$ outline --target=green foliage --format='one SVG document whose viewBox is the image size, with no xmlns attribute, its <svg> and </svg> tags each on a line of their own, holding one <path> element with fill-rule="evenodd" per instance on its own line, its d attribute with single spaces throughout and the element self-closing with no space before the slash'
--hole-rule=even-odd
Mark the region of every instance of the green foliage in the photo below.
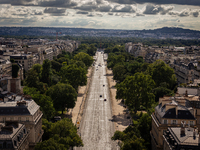
<svg viewBox="0 0 200 150">
<path fill-rule="evenodd" d="M 51 63 L 52 69 L 56 70 L 56 72 L 59 72 L 62 66 L 62 63 L 57 62 L 59 61 L 52 60 Z"/>
<path fill-rule="evenodd" d="M 52 73 L 51 68 L 51 62 L 47 59 L 45 60 L 44 61 L 42 67 L 41 77 L 41 81 L 44 83 L 47 83 L 49 86 L 51 82 L 51 77 Z"/>
<path fill-rule="evenodd" d="M 143 74 L 144 73 L 137 73 L 133 76 L 128 76 L 124 81 L 117 85 L 117 93 L 116 98 L 119 99 L 125 99 L 125 103 L 129 108 L 135 112 L 135 115 L 139 109 L 141 105 L 147 109 L 149 108 L 154 101 L 154 94 L 152 93 L 152 89 L 155 85 L 154 81 L 152 80 L 151 76 Z"/>
<path fill-rule="evenodd" d="M 81 61 L 84 62 L 87 67 L 91 66 L 93 62 L 93 58 L 86 53 L 82 52 L 81 52 L 77 54 L 76 54 L 73 59 L 77 61 Z"/>
<path fill-rule="evenodd" d="M 41 94 L 39 93 L 41 92 L 36 89 L 38 88 L 30 87 L 25 86 L 23 89 L 23 93 L 26 95 L 30 95 L 35 102 L 40 106 L 40 110 L 41 109 L 43 113 L 43 117 L 44 117 L 49 120 L 52 118 L 55 113 L 55 109 L 54 108 L 52 99 L 48 96 Z"/>
<path fill-rule="evenodd" d="M 48 122 L 48 121 L 43 119 L 43 129 L 45 132 L 44 136 L 45 136 L 47 140 L 37 144 L 36 149 L 41 149 L 45 148 L 45 146 L 50 149 L 51 148 L 63 148 L 63 146 L 67 150 L 71 147 L 75 147 L 74 146 L 78 147 L 83 146 L 82 140 L 81 139 L 77 133 L 77 129 L 70 119 L 65 118 L 55 123 Z M 51 140 L 52 144 L 49 143 Z M 47 145 L 48 143 L 49 145 L 49 146 Z"/>
<path fill-rule="evenodd" d="M 127 71 L 124 65 L 122 65 L 118 64 L 114 66 L 113 68 L 113 72 L 114 76 L 113 79 L 118 81 L 121 82 L 126 78 L 126 75 Z"/>
<path fill-rule="evenodd" d="M 40 91 L 37 90 L 37 88 L 25 86 L 23 89 L 23 93 L 26 95 L 31 95 L 40 94 Z"/>
<path fill-rule="evenodd" d="M 12 64 L 12 76 L 13 78 L 17 78 L 18 76 L 19 66 L 16 64 Z"/>
<path fill-rule="evenodd" d="M 97 50 L 97 47 L 96 49 L 95 44 L 90 44 L 88 49 L 87 50 L 87 54 L 91 55 L 89 56 L 94 56 Z"/>
<path fill-rule="evenodd" d="M 47 140 L 39 143 L 35 146 L 35 150 L 68 150 L 68 148 L 66 148 L 64 144 L 57 143 L 57 141 L 55 139 L 51 138 Z"/>
<path fill-rule="evenodd" d="M 41 74 L 42 66 L 43 65 L 38 64 L 34 64 L 32 67 L 32 69 L 36 71 L 39 76 Z"/>
<path fill-rule="evenodd" d="M 86 85 L 87 81 L 86 70 L 84 68 L 80 67 L 79 67 L 76 65 L 67 65 L 69 66 L 64 65 L 61 69 L 60 73 L 61 77 L 61 81 L 62 83 L 66 83 L 71 84 L 77 91 L 79 85 L 80 86 Z"/>
<path fill-rule="evenodd" d="M 176 83 L 176 78 L 174 72 L 175 71 L 171 68 L 161 60 L 157 60 L 152 64 L 150 64 L 148 70 L 147 68 L 147 73 L 151 75 L 153 80 L 155 81 L 156 85 L 156 87 L 160 86 L 160 84 L 164 82 L 167 83 L 168 83 L 167 88 L 172 89 L 173 89 Z"/>
<path fill-rule="evenodd" d="M 57 111 L 62 111 L 62 115 L 65 108 L 74 108 L 76 100 L 77 100 L 77 95 L 76 91 L 71 85 L 67 84 L 60 83 L 55 85 L 54 85 L 50 87 L 48 91 L 45 93 L 52 98 L 54 106 Z"/>
<path fill-rule="evenodd" d="M 132 121 L 134 122 L 133 124 L 128 126 L 123 132 L 119 131 L 117 131 L 115 132 L 113 138 L 112 136 L 112 140 L 118 140 L 122 141 L 120 142 L 119 143 L 121 150 L 128 150 L 132 149 L 141 150 L 146 150 L 146 149 L 150 150 L 151 148 L 150 141 L 151 141 L 150 137 L 151 123 L 151 117 L 149 114 L 145 113 L 146 114 L 140 113 L 139 118 L 140 119 L 134 120 Z"/>
<path fill-rule="evenodd" d="M 29 87 L 31 87 L 38 88 L 39 84 L 39 80 L 38 73 L 33 69 L 31 69 L 27 71 L 26 76 L 27 76 L 25 80 L 25 85 Z"/>
<path fill-rule="evenodd" d="M 52 123 L 51 130 L 51 131 L 54 136 L 56 135 L 59 142 L 59 143 L 64 144 L 67 148 L 76 146 L 78 147 L 83 146 L 82 140 L 81 139 L 77 133 L 77 129 L 74 125 L 70 119 L 66 118 L 65 118 L 61 120 L 53 124 Z"/>
<path fill-rule="evenodd" d="M 55 112 L 55 108 L 54 108 L 52 99 L 48 96 L 41 94 L 35 94 L 30 96 L 32 96 L 32 97 L 39 106 L 40 106 L 43 113 L 43 116 L 47 119 L 49 120 L 54 116 Z"/>
</svg>

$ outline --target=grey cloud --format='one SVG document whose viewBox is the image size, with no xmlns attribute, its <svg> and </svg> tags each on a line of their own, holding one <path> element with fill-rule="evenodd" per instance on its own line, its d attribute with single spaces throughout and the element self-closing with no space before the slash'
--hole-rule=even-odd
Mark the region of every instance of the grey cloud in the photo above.
<svg viewBox="0 0 200 150">
<path fill-rule="evenodd" d="M 114 15 L 114 13 L 110 12 L 109 11 L 108 15 Z"/>
<path fill-rule="evenodd" d="M 112 7 L 108 5 L 109 6 L 100 6 L 95 10 L 102 12 L 109 12 L 112 8 Z"/>
<path fill-rule="evenodd" d="M 193 16 L 194 17 L 198 17 L 199 15 L 199 11 L 195 11 L 191 13 Z"/>
<path fill-rule="evenodd" d="M 119 9 L 117 8 L 121 5 L 116 5 L 112 10 L 112 12 L 136 12 L 133 8 L 132 6 L 127 5 Z"/>
<path fill-rule="evenodd" d="M 27 5 L 32 3 L 36 0 L 0 0 L 0 4 L 5 4 L 18 5 Z"/>
<path fill-rule="evenodd" d="M 35 12 L 35 15 L 43 15 L 43 12 Z"/>
<path fill-rule="evenodd" d="M 98 4 L 102 4 L 103 2 L 103 0 L 96 0 L 97 5 Z"/>
<path fill-rule="evenodd" d="M 167 13 L 172 10 L 173 10 L 174 7 L 170 6 L 166 6 L 168 7 L 164 6 L 156 5 L 148 4 L 146 7 L 146 8 L 143 13 L 146 14 L 158 14 L 159 13 L 163 15 Z"/>
<path fill-rule="evenodd" d="M 93 13 L 91 13 L 86 16 L 91 17 L 95 17 L 96 16 L 103 17 L 103 14 L 101 13 L 95 13 L 97 14 Z"/>
<path fill-rule="evenodd" d="M 84 11 L 80 11 L 76 12 L 76 14 L 88 14 L 88 12 Z"/>
<path fill-rule="evenodd" d="M 197 6 L 196 5 L 200 6 L 200 1 L 198 0 L 106 0 L 108 1 L 117 3 L 122 4 L 134 4 L 138 3 L 141 4 L 146 3 L 161 4 L 171 4 L 186 5 L 193 5 Z"/>
<path fill-rule="evenodd" d="M 191 15 L 194 17 L 198 17 L 199 16 L 199 12 L 200 10 L 196 10 L 192 11 L 188 9 L 186 9 L 180 12 L 176 11 L 172 11 L 168 13 L 169 15 L 183 17 L 187 17 Z"/>
<path fill-rule="evenodd" d="M 136 16 L 145 16 L 145 15 L 140 13 L 136 13 Z"/>
<path fill-rule="evenodd" d="M 95 4 L 89 3 L 87 3 L 80 6 L 74 8 L 77 9 L 78 9 L 86 11 L 92 11 L 98 8 L 99 7 Z"/>
<path fill-rule="evenodd" d="M 47 13 L 53 16 L 62 16 L 66 14 L 64 14 L 66 11 L 66 9 L 50 8 L 45 8 L 44 13 Z"/>
<path fill-rule="evenodd" d="M 86 16 L 90 17 L 92 17 L 96 16 L 92 13 L 91 13 Z"/>
<path fill-rule="evenodd" d="M 70 8 L 78 5 L 77 4 L 76 2 L 72 2 L 71 0 L 52 0 L 50 1 L 40 1 L 38 4 L 38 6 L 47 7 L 59 7 Z"/>
<path fill-rule="evenodd" d="M 185 10 L 181 12 L 178 16 L 183 17 L 189 16 L 190 14 L 191 13 L 187 10 Z"/>
</svg>

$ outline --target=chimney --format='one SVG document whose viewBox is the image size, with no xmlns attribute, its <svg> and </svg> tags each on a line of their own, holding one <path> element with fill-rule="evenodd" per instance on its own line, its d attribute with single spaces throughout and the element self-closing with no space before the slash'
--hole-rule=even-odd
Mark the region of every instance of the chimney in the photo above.
<svg viewBox="0 0 200 150">
<path fill-rule="evenodd" d="M 176 116 L 178 116 L 178 106 L 175 107 L 176 112 Z"/>
<path fill-rule="evenodd" d="M 193 139 L 196 139 L 196 132 L 194 127 L 193 134 Z"/>
<path fill-rule="evenodd" d="M 183 120 L 181 123 L 181 137 L 184 136 L 185 136 L 185 124 Z"/>
</svg>

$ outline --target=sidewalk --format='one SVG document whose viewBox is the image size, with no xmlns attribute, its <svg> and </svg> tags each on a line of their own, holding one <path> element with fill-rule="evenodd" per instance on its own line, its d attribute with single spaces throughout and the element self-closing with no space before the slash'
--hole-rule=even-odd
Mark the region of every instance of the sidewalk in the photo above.
<svg viewBox="0 0 200 150">
<path fill-rule="evenodd" d="M 108 85 L 110 90 L 110 94 L 112 109 L 113 121 L 115 125 L 115 130 L 123 131 L 123 130 L 127 128 L 130 123 L 130 119 L 127 119 L 128 116 L 131 116 L 125 112 L 126 108 L 125 108 L 123 103 L 121 103 L 121 100 L 116 101 L 118 100 L 114 97 L 116 97 L 116 93 L 117 89 L 115 87 L 116 83 L 114 79 L 113 81 L 113 75 L 112 70 L 108 69 L 107 68 L 107 73 Z"/>
<path fill-rule="evenodd" d="M 76 125 L 76 124 L 76 123 L 81 121 L 82 113 L 82 112 L 84 108 L 84 104 L 87 93 L 87 92 L 91 78 L 90 79 L 92 72 L 92 68 L 91 66 L 88 70 L 87 77 L 87 85 L 85 86 L 81 86 L 79 87 L 77 99 L 75 107 L 73 109 L 69 109 L 69 111 L 65 114 L 70 118 L 71 118 L 73 123 Z M 80 125 L 78 124 L 77 124 L 78 127 Z"/>
</svg>

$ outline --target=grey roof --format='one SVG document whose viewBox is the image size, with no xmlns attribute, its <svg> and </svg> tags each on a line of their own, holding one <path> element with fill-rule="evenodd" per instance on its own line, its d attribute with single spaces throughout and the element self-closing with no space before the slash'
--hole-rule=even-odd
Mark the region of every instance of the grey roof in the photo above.
<svg viewBox="0 0 200 150">
<path fill-rule="evenodd" d="M 187 107 L 180 105 L 178 105 L 175 101 L 171 101 L 173 102 L 169 104 L 175 105 L 176 105 L 176 106 L 178 110 L 178 115 L 176 115 L 176 108 L 174 108 L 168 109 L 166 112 L 166 103 L 163 107 L 162 104 L 161 102 L 157 107 L 156 105 L 155 109 L 157 112 L 161 117 L 162 118 L 178 119 L 186 119 L 195 120 L 195 118 L 191 113 Z"/>
<path fill-rule="evenodd" d="M 193 136 L 193 133 L 194 129 L 192 128 L 185 128 L 185 135 L 183 136 L 181 136 L 181 132 L 180 129 L 182 128 L 178 127 L 172 127 L 174 128 L 169 128 L 169 130 L 175 139 L 178 144 L 181 145 L 194 145 L 198 146 L 198 142 L 199 136 L 198 136 L 196 132 L 195 135 L 196 133 L 196 137 Z"/>
<path fill-rule="evenodd" d="M 15 135 L 21 128 L 21 127 L 25 125 L 19 123 L 18 126 L 19 127 L 12 125 L 13 129 L 13 132 L 7 131 L 0 131 L 0 140 L 11 140 Z M 3 123 L 0 124 L 5 125 Z"/>
<path fill-rule="evenodd" d="M 0 115 L 32 115 L 38 110 L 40 106 L 36 104 L 34 100 L 30 99 L 32 100 L 27 100 L 25 99 L 21 100 L 21 96 L 16 96 L 16 99 L 15 100 L 11 100 L 11 95 L 9 98 L 8 96 L 8 101 L 5 100 L 5 98 L 3 99 L 7 102 L 2 102 L 1 100 L 0 105 Z M 24 105 L 22 105 L 20 106 L 16 104 L 19 102 L 22 101 L 26 102 L 26 104 Z"/>
</svg>

